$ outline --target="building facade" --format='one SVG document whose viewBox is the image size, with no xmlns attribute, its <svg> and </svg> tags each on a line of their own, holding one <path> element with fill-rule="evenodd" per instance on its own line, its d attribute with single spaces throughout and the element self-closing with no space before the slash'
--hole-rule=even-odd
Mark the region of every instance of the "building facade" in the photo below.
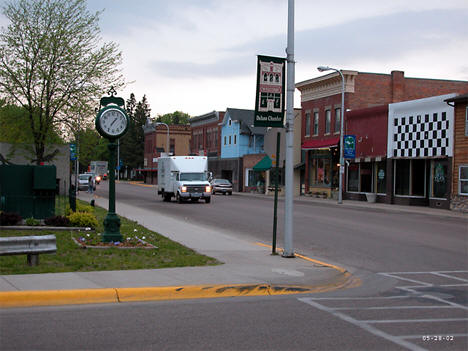
<svg viewBox="0 0 468 351">
<path fill-rule="evenodd" d="M 217 111 L 213 111 L 202 115 L 190 118 L 191 134 L 192 132 L 190 147 L 190 154 L 211 157 L 219 157 L 221 153 L 221 126 L 220 124 L 224 117 L 225 112 Z"/>
<path fill-rule="evenodd" d="M 306 194 L 318 192 L 333 196 L 339 186 L 338 177 L 339 148 L 341 116 L 341 99 L 342 83 L 341 76 L 336 72 L 295 84 L 301 94 L 302 120 L 302 128 L 301 147 L 304 152 L 304 186 Z M 385 105 L 392 103 L 446 94 L 455 92 L 462 93 L 468 90 L 468 81 L 458 81 L 416 78 L 407 78 L 402 71 L 394 71 L 388 74 L 367 73 L 347 70 L 343 70 L 344 83 L 344 135 L 349 134 L 347 116 L 350 111 Z"/>
<path fill-rule="evenodd" d="M 454 107 L 455 111 L 454 116 L 454 147 L 452 169 L 451 196 L 451 203 L 450 208 L 457 211 L 468 212 L 468 94 L 462 94 L 445 100 L 445 102 Z"/>
<path fill-rule="evenodd" d="M 182 155 L 189 155 L 190 149 L 191 129 L 189 125 L 168 125 L 169 129 L 164 125 L 155 125 L 152 123 L 148 123 L 143 126 L 145 139 L 144 160 L 144 168 L 140 170 L 143 175 L 145 183 L 150 184 L 157 184 L 157 158 L 161 156 L 161 154 L 166 153 L 177 156 Z"/>
</svg>

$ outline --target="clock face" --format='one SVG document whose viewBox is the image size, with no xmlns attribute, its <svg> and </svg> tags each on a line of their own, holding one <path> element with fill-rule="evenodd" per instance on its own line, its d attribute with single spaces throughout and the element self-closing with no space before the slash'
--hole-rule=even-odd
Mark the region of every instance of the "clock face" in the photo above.
<svg viewBox="0 0 468 351">
<path fill-rule="evenodd" d="M 116 108 L 111 108 L 102 112 L 99 118 L 99 124 L 100 128 L 107 136 L 112 137 L 118 137 L 122 135 L 126 130 L 128 121 L 124 113 L 120 110 Z"/>
</svg>

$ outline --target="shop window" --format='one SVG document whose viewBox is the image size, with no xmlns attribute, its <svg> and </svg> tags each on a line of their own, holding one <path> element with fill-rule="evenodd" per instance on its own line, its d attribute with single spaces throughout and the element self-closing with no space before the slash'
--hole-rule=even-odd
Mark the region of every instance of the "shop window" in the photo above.
<svg viewBox="0 0 468 351">
<path fill-rule="evenodd" d="M 305 137 L 310 136 L 311 120 L 310 112 L 307 112 L 306 115 L 305 132 Z"/>
<path fill-rule="evenodd" d="M 434 160 L 431 163 L 431 197 L 440 198 L 445 198 L 446 196 L 448 184 L 447 183 L 447 176 L 448 166 L 446 161 Z"/>
<path fill-rule="evenodd" d="M 330 110 L 326 110 L 325 113 L 325 134 L 329 134 L 330 133 L 331 123 L 331 112 Z"/>
<path fill-rule="evenodd" d="M 376 192 L 379 193 L 386 193 L 386 161 L 376 162 L 375 172 L 376 186 Z"/>
<path fill-rule="evenodd" d="M 459 167 L 459 194 L 462 195 L 468 195 L 468 165 L 463 165 Z"/>
<path fill-rule="evenodd" d="M 395 163 L 395 195 L 410 195 L 410 160 L 397 160 Z"/>
<path fill-rule="evenodd" d="M 395 160 L 395 195 L 412 196 L 425 196 L 426 182 L 426 161 L 422 159 L 415 159 L 411 160 Z"/>
<path fill-rule="evenodd" d="M 326 158 L 312 158 L 311 161 L 310 184 L 322 186 L 329 186 L 331 179 L 331 160 Z"/>
<path fill-rule="evenodd" d="M 355 163 L 353 163 L 349 165 L 348 170 L 348 182 L 347 191 L 352 192 L 358 192 L 359 190 L 359 164 Z"/>
</svg>

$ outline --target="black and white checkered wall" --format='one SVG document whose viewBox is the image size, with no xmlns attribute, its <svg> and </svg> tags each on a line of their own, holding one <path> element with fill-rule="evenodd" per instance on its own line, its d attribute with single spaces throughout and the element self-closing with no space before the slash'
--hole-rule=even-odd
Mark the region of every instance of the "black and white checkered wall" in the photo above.
<svg viewBox="0 0 468 351">
<path fill-rule="evenodd" d="M 435 98 L 428 98 L 414 101 L 394 104 L 389 105 L 388 142 L 388 146 L 387 150 L 389 158 L 416 158 L 453 156 L 453 108 L 449 106 L 441 99 L 435 102 Z M 427 101 L 427 105 L 423 103 Z M 434 103 L 438 105 L 434 107 Z"/>
</svg>

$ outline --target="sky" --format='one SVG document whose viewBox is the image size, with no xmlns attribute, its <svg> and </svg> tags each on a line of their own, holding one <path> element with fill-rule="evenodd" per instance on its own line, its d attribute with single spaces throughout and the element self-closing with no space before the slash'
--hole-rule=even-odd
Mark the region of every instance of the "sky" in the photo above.
<svg viewBox="0 0 468 351">
<path fill-rule="evenodd" d="M 258 55 L 286 57 L 287 39 L 288 0 L 88 0 L 88 9 L 92 12 L 101 11 L 100 24 L 103 42 L 116 42 L 123 54 L 123 74 L 129 85 L 117 94 L 127 99 L 133 92 L 139 101 L 146 94 L 153 117 L 178 110 L 196 116 L 215 110 L 223 111 L 229 108 L 255 109 L 256 63 Z M 295 81 L 299 82 L 324 75 L 315 69 L 322 64 L 339 69 L 389 74 L 394 70 L 405 71 L 405 77 L 468 80 L 468 0 L 352 0 L 295 0 Z M 300 92 L 295 90 L 295 107 L 300 107 Z M 0 15 L 0 26 L 6 26 L 6 19 Z"/>
</svg>

